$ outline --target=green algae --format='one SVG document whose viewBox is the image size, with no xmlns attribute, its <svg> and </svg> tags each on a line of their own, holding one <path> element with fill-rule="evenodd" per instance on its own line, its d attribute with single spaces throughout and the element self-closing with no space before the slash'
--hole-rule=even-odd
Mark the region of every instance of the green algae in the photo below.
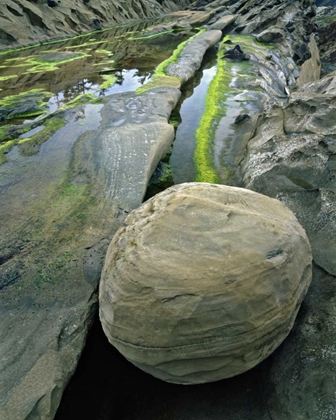
<svg viewBox="0 0 336 420">
<path fill-rule="evenodd" d="M 102 75 L 102 77 L 105 81 L 101 84 L 99 85 L 99 89 L 106 89 L 114 85 L 117 79 L 114 75 Z"/>
<path fill-rule="evenodd" d="M 0 82 L 5 81 L 10 79 L 15 78 L 18 76 L 16 75 L 10 75 L 6 76 L 0 76 Z"/>
<path fill-rule="evenodd" d="M 116 61 L 112 59 L 110 60 L 104 60 L 98 63 L 92 64 L 92 66 L 102 66 L 102 65 L 106 66 L 108 64 L 114 64 L 115 62 Z M 99 71 L 109 71 L 112 69 L 110 68 L 104 67 L 106 68 L 104 68 Z"/>
<path fill-rule="evenodd" d="M 27 118 L 40 115 L 44 113 L 46 109 L 46 102 L 52 95 L 52 93 L 44 91 L 43 89 L 33 89 L 26 92 L 22 92 L 16 95 L 11 95 L 4 98 L 0 100 L 0 108 L 4 108 L 10 112 L 6 119 L 8 120 L 10 119 Z M 26 112 L 20 112 L 20 107 L 24 107 L 29 102 L 33 103 L 30 109 L 29 107 Z"/>
<path fill-rule="evenodd" d="M 19 147 L 20 153 L 24 156 L 30 156 L 36 154 L 39 150 L 41 145 L 48 140 L 61 128 L 65 125 L 65 118 L 61 116 L 56 116 L 56 117 L 48 119 L 44 122 L 44 128 L 40 131 L 30 137 L 18 140 L 17 143 Z"/>
<path fill-rule="evenodd" d="M 110 51 L 102 49 L 98 49 L 94 51 L 95 53 L 104 54 L 110 56 L 114 54 Z"/>
<path fill-rule="evenodd" d="M 230 83 L 232 79 L 232 64 L 223 60 L 225 48 L 232 45 L 225 43 L 230 40 L 234 45 L 238 43 L 242 46 L 243 50 L 249 53 L 257 53 L 262 56 L 266 57 L 270 48 L 275 49 L 275 47 L 260 43 L 251 36 L 227 35 L 223 40 L 220 47 L 217 58 L 217 71 L 215 76 L 209 86 L 205 104 L 205 109 L 196 132 L 196 148 L 194 157 L 197 175 L 195 180 L 200 182 L 217 183 L 221 182 L 221 178 L 215 168 L 213 152 L 216 129 L 222 117 L 225 117 L 227 111 L 225 102 L 231 91 L 230 87 Z M 222 171 L 227 174 L 225 178 L 227 181 L 232 175 L 229 168 L 222 162 Z M 241 67 L 247 72 L 250 65 L 247 61 L 247 64 L 241 63 Z M 239 77 L 244 77 L 244 74 L 240 74 Z"/>
<path fill-rule="evenodd" d="M 0 144 L 0 165 L 8 161 L 6 157 L 5 154 L 8 153 L 15 144 L 15 141 L 11 140 L 4 143 Z"/>
<path fill-rule="evenodd" d="M 180 88 L 182 84 L 182 80 L 180 77 L 167 74 L 167 70 L 168 66 L 177 62 L 179 58 L 181 53 L 187 44 L 193 39 L 205 31 L 205 29 L 201 29 L 198 33 L 181 43 L 177 47 L 169 58 L 165 60 L 156 67 L 154 74 L 151 80 L 143 86 L 135 91 L 139 94 L 147 91 L 147 90 L 159 87 L 169 87 Z"/>
<path fill-rule="evenodd" d="M 269 54 L 269 50 L 278 50 L 275 44 L 265 43 L 259 42 L 256 38 L 250 35 L 239 35 L 233 34 L 235 35 L 226 35 L 224 39 L 223 38 L 223 43 L 230 41 L 234 44 L 240 44 L 245 52 L 252 53 L 257 53 L 264 57 Z M 228 43 L 226 46 L 230 46 Z"/>
<path fill-rule="evenodd" d="M 45 59 L 43 56 L 39 58 L 31 58 L 27 60 L 25 64 L 30 67 L 25 74 L 45 72 L 58 70 L 60 68 L 57 66 L 90 56 L 88 53 L 80 52 L 68 57 L 60 56 L 64 58 L 53 59 L 46 57 L 50 54 L 46 54 Z"/>
<path fill-rule="evenodd" d="M 92 104 L 96 104 L 100 103 L 100 99 L 99 98 L 94 96 L 95 95 L 91 93 L 87 93 L 85 94 L 81 94 L 77 96 L 77 97 L 63 105 L 59 108 L 59 111 L 63 111 L 69 109 L 73 109 L 73 108 L 91 103 Z"/>
<path fill-rule="evenodd" d="M 194 157 L 197 174 L 196 181 L 200 182 L 215 183 L 219 183 L 220 179 L 213 162 L 213 145 L 215 134 L 215 129 L 220 119 L 225 112 L 225 108 L 221 103 L 226 96 L 225 90 L 228 90 L 231 77 L 225 66 L 226 62 L 223 60 L 224 48 L 222 44 L 217 56 L 217 71 L 215 76 L 209 86 L 205 106 L 205 110 L 200 121 L 198 129 L 196 131 L 196 148 Z"/>
<path fill-rule="evenodd" d="M 158 37 L 162 35 L 166 35 L 170 33 L 176 32 L 176 29 L 171 29 L 169 30 L 168 30 L 152 34 L 146 35 L 146 34 L 136 37 L 129 37 L 128 40 L 144 40 Z"/>
</svg>

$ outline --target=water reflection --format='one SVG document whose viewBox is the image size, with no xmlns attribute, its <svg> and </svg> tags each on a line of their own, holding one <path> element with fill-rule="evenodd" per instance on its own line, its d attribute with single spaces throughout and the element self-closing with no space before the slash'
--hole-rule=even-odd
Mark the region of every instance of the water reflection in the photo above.
<svg viewBox="0 0 336 420">
<path fill-rule="evenodd" d="M 191 35 L 189 31 L 179 31 L 160 35 L 155 37 L 141 38 L 143 31 L 154 22 L 141 22 L 131 26 L 114 28 L 110 30 L 68 40 L 46 44 L 21 51 L 17 51 L 0 54 L 0 99 L 33 89 L 42 89 L 53 94 L 49 103 L 49 111 L 54 111 L 60 106 L 81 94 L 91 93 L 97 96 L 104 96 L 123 91 L 136 89 L 149 80 L 156 66 L 169 57 L 177 46 Z M 115 76 L 116 80 L 114 86 L 100 88 L 108 76 Z"/>
</svg>

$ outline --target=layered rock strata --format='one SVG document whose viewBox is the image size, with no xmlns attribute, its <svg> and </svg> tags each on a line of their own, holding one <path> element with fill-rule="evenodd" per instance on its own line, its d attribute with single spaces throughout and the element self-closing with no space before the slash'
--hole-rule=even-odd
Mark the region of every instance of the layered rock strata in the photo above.
<svg viewBox="0 0 336 420">
<path fill-rule="evenodd" d="M 237 375 L 251 368 L 267 357 L 285 338 L 292 327 L 301 302 L 311 281 L 311 256 L 309 243 L 304 231 L 292 213 L 280 202 L 247 190 L 224 186 L 201 183 L 190 183 L 171 187 L 148 201 L 129 215 L 114 237 L 108 249 L 100 285 L 100 317 L 104 331 L 109 340 L 126 358 L 146 372 L 169 382 L 192 384 L 214 381 Z"/>
</svg>

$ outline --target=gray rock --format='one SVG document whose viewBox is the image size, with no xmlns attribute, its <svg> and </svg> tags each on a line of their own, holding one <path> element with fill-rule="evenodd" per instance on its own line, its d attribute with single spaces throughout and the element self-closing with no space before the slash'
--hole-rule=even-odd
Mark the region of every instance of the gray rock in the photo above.
<svg viewBox="0 0 336 420">
<path fill-rule="evenodd" d="M 209 25 L 209 30 L 219 30 L 223 31 L 224 29 L 230 25 L 236 20 L 237 16 L 235 15 L 225 15 L 220 18 L 215 22 L 213 24 Z"/>
<path fill-rule="evenodd" d="M 170 146 L 174 136 L 174 128 L 168 124 L 168 119 L 180 96 L 180 90 L 171 88 L 156 88 L 141 94 L 130 92 L 109 97 L 98 114 L 97 106 L 88 105 L 94 124 L 90 131 L 67 116 L 70 122 L 44 144 L 49 148 L 45 153 L 31 157 L 29 164 L 20 166 L 16 172 L 4 171 L 1 178 L 0 189 L 2 196 L 0 202 L 2 218 L 0 241 L 1 258 L 0 275 L 2 292 L 1 315 L 5 320 L 0 335 L 0 355 L 2 362 L 0 402 L 0 418 L 10 420 L 39 418 L 45 420 L 53 418 L 64 389 L 78 362 L 97 302 L 96 291 L 108 242 L 129 211 L 141 204 L 150 176 Z M 194 73 L 185 65 L 189 78 Z M 202 58 L 199 54 L 197 61 L 200 65 Z"/>
<path fill-rule="evenodd" d="M 279 28 L 274 28 L 272 27 L 265 30 L 256 36 L 256 37 L 259 42 L 268 43 L 272 43 L 282 41 L 284 38 L 284 31 Z"/>
<path fill-rule="evenodd" d="M 334 117 L 336 104 L 334 95 L 310 93 L 306 91 L 292 94 L 288 105 L 281 108 L 276 106 L 269 110 L 262 121 L 257 135 L 250 140 L 248 156 L 242 165 L 243 183 L 246 187 L 281 200 L 294 212 L 306 230 L 311 242 L 315 262 L 332 274 L 336 274 L 336 258 L 335 203 L 334 192 L 336 187 L 333 173 L 335 169 L 335 148 L 334 139 L 336 128 Z M 332 81 L 329 86 L 334 86 Z"/>
<path fill-rule="evenodd" d="M 215 381 L 237 375 L 253 367 L 272 353 L 286 337 L 293 325 L 297 312 L 311 280 L 311 257 L 310 246 L 304 231 L 291 212 L 278 201 L 243 189 L 202 183 L 190 183 L 171 187 L 148 201 L 129 215 L 112 240 L 107 253 L 100 286 L 100 317 L 104 331 L 110 342 L 131 362 L 152 375 L 169 382 L 191 384 Z"/>
<path fill-rule="evenodd" d="M 181 78 L 182 82 L 183 83 L 189 79 L 200 66 L 204 55 L 208 48 L 214 45 L 220 40 L 222 36 L 222 32 L 219 30 L 211 30 L 206 32 L 205 32 L 195 38 L 188 43 L 181 53 L 177 62 L 168 66 L 167 70 L 167 74 Z"/>
</svg>

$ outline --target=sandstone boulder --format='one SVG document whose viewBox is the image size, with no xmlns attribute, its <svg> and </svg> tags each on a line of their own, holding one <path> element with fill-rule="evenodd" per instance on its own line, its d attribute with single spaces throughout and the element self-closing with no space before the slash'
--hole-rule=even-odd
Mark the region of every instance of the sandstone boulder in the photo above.
<svg viewBox="0 0 336 420">
<path fill-rule="evenodd" d="M 145 371 L 168 382 L 194 384 L 218 380 L 239 374 L 251 368 L 267 357 L 288 335 L 311 280 L 311 250 L 306 234 L 291 211 L 277 200 L 244 189 L 199 183 L 190 183 L 172 187 L 154 197 L 132 212 L 114 236 L 107 253 L 100 286 L 100 317 L 104 331 L 111 343 L 130 361 Z"/>
</svg>

